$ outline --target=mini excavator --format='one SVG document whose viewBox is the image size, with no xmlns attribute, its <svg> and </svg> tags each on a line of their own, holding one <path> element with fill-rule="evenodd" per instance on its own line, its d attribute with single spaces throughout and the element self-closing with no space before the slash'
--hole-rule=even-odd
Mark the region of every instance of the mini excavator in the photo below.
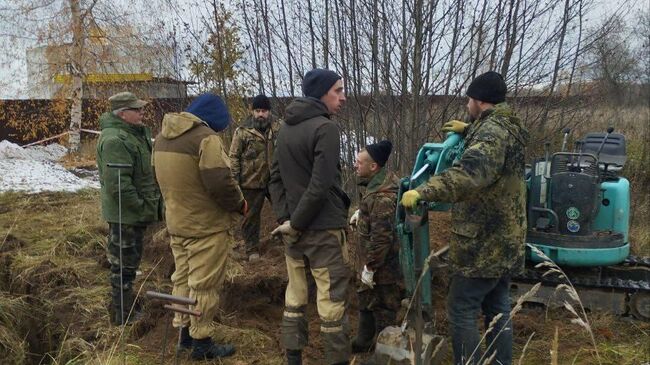
<svg viewBox="0 0 650 365">
<path fill-rule="evenodd" d="M 556 287 L 568 279 L 577 290 L 584 307 L 592 311 L 604 311 L 645 321 L 650 321 L 650 259 L 630 255 L 629 229 L 630 215 L 630 183 L 621 173 L 626 160 L 625 137 L 609 128 L 606 133 L 593 132 L 576 141 L 572 152 L 566 151 L 570 130 L 565 129 L 561 151 L 551 154 L 547 143 L 544 157 L 535 159 L 526 169 L 527 207 L 526 265 L 524 273 L 512 279 L 511 291 L 515 297 L 521 296 L 537 283 L 542 283 L 541 289 L 526 301 L 553 307 L 561 306 L 565 298 L 557 294 Z M 396 224 L 400 247 L 400 263 L 409 303 L 406 317 L 401 327 L 388 327 L 379 334 L 374 356 L 376 363 L 431 365 L 441 361 L 444 338 L 434 334 L 431 328 L 431 270 L 444 265 L 445 249 L 430 253 L 428 215 L 429 211 L 448 211 L 451 205 L 433 202 L 421 202 L 414 210 L 408 210 L 399 204 L 403 193 L 424 183 L 432 176 L 442 173 L 461 157 L 464 149 L 464 141 L 461 135 L 449 132 L 442 143 L 426 143 L 419 150 L 411 176 L 403 178 L 400 182 L 396 215 Z M 551 259 L 566 274 L 566 278 L 549 275 L 537 264 Z"/>
</svg>

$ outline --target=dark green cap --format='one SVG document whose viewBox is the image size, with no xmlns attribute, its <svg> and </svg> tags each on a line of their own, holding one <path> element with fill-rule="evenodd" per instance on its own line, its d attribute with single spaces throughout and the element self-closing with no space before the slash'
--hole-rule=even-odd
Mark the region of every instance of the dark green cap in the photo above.
<svg viewBox="0 0 650 365">
<path fill-rule="evenodd" d="M 132 108 L 141 108 L 145 106 L 148 102 L 138 99 L 133 93 L 129 92 L 121 92 L 112 96 L 108 99 L 111 105 L 111 110 L 114 111 L 119 109 Z"/>
</svg>

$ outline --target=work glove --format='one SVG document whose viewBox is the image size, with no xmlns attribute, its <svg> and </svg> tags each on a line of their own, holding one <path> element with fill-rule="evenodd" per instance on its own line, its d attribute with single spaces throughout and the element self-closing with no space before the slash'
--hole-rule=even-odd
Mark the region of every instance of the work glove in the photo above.
<svg viewBox="0 0 650 365">
<path fill-rule="evenodd" d="M 452 132 L 460 134 L 463 134 L 468 124 L 458 120 L 451 120 L 443 125 L 442 130 L 442 132 Z"/>
<path fill-rule="evenodd" d="M 282 240 L 285 244 L 291 245 L 298 241 L 300 237 L 300 232 L 292 228 L 288 219 L 283 224 L 279 226 L 271 232 L 271 236 L 280 236 Z"/>
<path fill-rule="evenodd" d="M 356 210 L 353 214 L 349 221 L 349 225 L 353 227 L 351 228 L 356 228 L 357 223 L 359 218 L 360 210 Z"/>
<path fill-rule="evenodd" d="M 369 270 L 365 264 L 361 274 L 361 282 L 365 285 L 371 288 L 373 288 L 375 284 L 374 280 L 373 279 L 374 275 L 374 271 Z"/>
<path fill-rule="evenodd" d="M 414 208 L 415 208 L 418 202 L 421 198 L 421 197 L 418 191 L 414 190 L 407 190 L 402 196 L 401 203 L 404 207 L 413 209 Z"/>
</svg>

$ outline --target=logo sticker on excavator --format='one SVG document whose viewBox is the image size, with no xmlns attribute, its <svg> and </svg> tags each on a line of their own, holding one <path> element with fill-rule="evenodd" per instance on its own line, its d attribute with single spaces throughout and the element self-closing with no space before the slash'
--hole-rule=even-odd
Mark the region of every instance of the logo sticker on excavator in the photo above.
<svg viewBox="0 0 650 365">
<path fill-rule="evenodd" d="M 577 220 L 580 216 L 580 211 L 575 207 L 569 207 L 566 211 L 566 216 L 571 220 Z"/>
<path fill-rule="evenodd" d="M 569 232 L 575 233 L 579 231 L 581 227 L 579 223 L 580 222 L 578 222 L 574 220 L 569 220 L 567 223 L 567 228 Z"/>
</svg>

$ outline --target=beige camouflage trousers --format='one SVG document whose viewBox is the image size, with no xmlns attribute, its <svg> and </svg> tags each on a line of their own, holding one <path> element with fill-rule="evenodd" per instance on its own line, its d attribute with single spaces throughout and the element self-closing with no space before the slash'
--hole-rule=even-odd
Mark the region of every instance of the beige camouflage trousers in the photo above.
<svg viewBox="0 0 650 365">
<path fill-rule="evenodd" d="M 189 308 L 202 312 L 202 317 L 189 316 L 185 314 L 176 313 L 173 322 L 173 327 L 190 326 L 190 334 L 193 339 L 201 339 L 210 337 L 213 328 L 212 321 L 216 314 L 219 306 L 219 294 L 225 278 L 227 260 L 232 241 L 232 235 L 227 231 L 222 231 L 203 238 L 187 238 L 175 236 L 171 237 L 171 247 L 175 262 L 175 271 L 171 277 L 173 285 L 172 295 L 189 297 L 197 299 L 197 304 Z"/>
<path fill-rule="evenodd" d="M 349 260 L 345 233 L 344 229 L 322 231 L 307 231 L 303 232 L 298 242 L 285 247 L 285 254 L 288 276 L 288 283 L 285 295 L 285 309 L 282 322 L 282 343 L 285 348 L 291 350 L 301 350 L 308 342 L 308 324 L 305 314 L 305 308 L 308 302 L 308 286 L 306 274 L 306 269 L 308 265 L 317 287 L 317 308 L 321 321 L 321 331 L 325 344 L 325 358 L 328 365 L 348 361 L 351 352 L 349 338 L 349 327 L 346 313 L 348 289 L 350 274 L 348 266 Z"/>
</svg>

